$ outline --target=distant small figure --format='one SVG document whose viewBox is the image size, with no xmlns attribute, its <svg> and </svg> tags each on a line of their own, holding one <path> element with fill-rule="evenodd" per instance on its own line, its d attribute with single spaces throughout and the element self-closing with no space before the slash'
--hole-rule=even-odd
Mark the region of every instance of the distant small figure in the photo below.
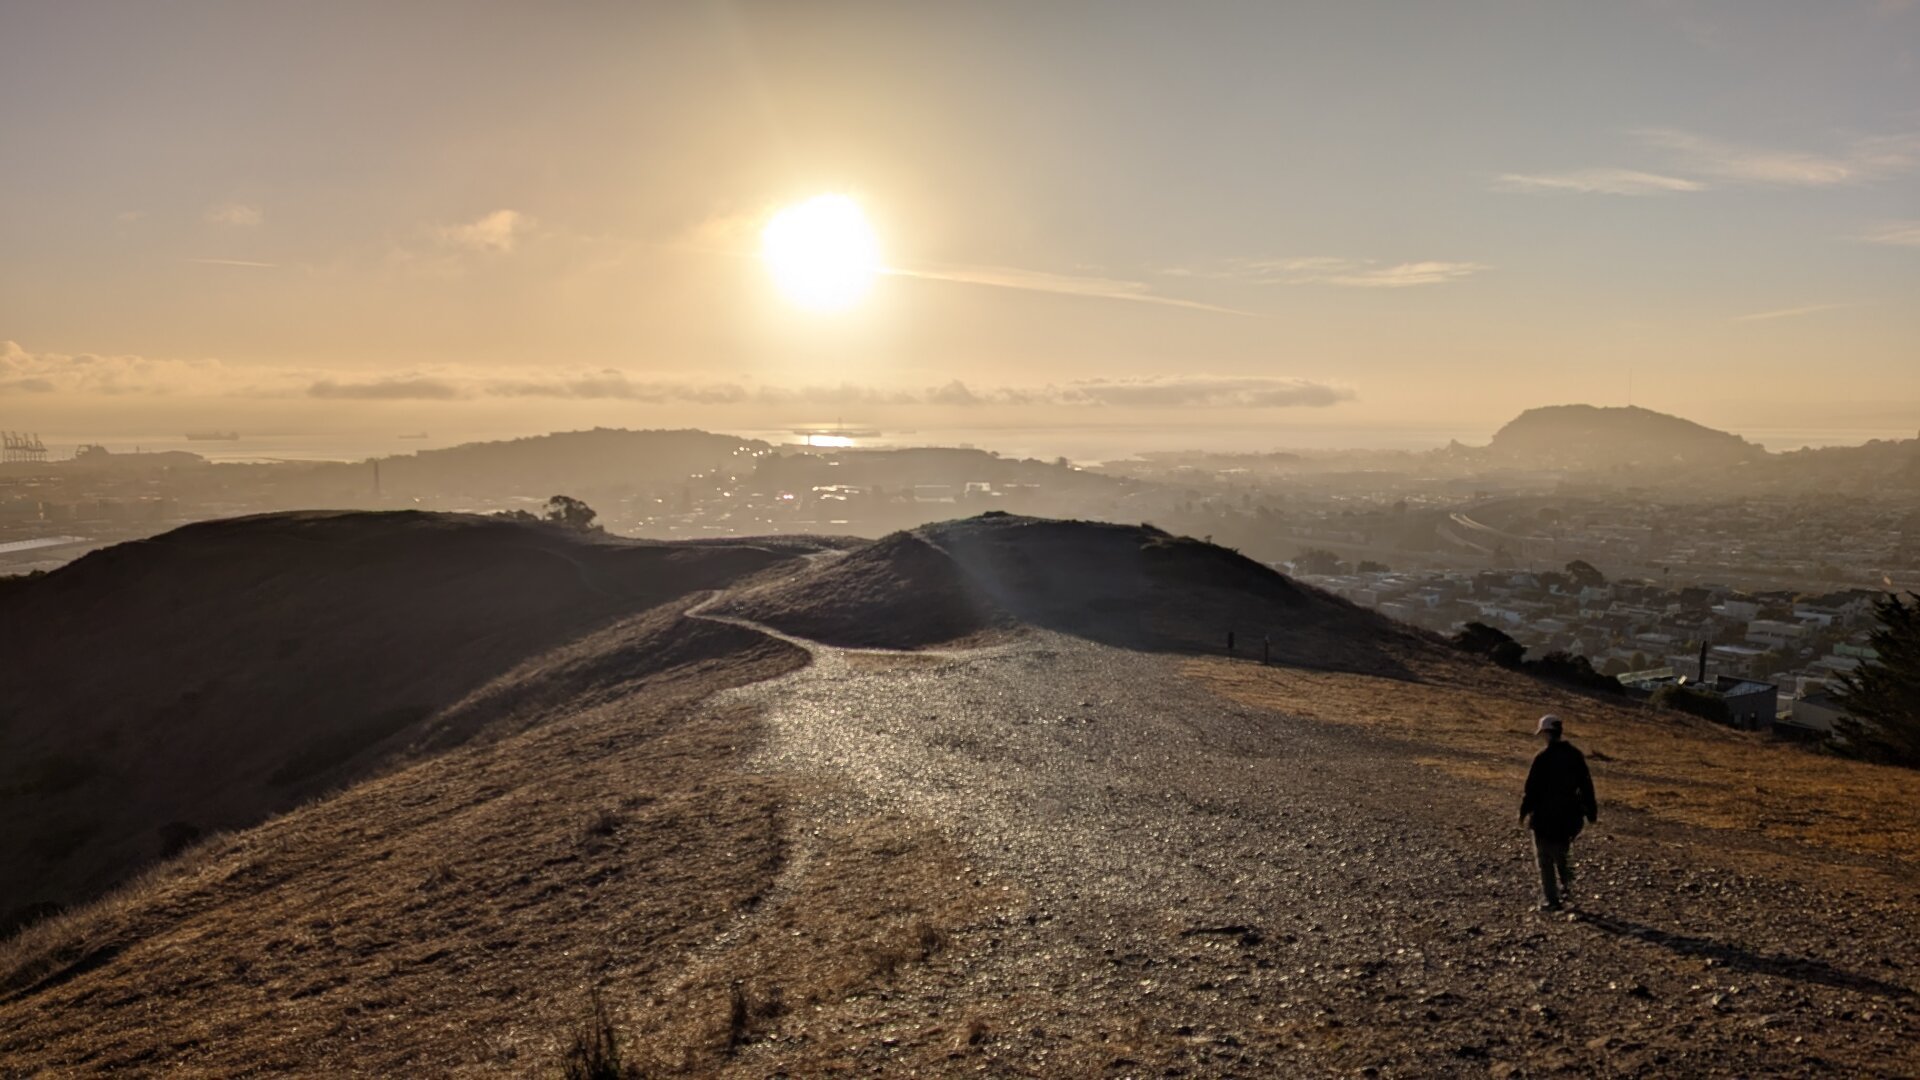
<svg viewBox="0 0 1920 1080">
<path fill-rule="evenodd" d="M 1543 890 L 1542 911 L 1559 911 L 1566 899 L 1574 878 L 1569 848 L 1586 823 L 1598 821 L 1595 788 L 1583 753 L 1563 739 L 1562 719 L 1549 713 L 1541 718 L 1535 731 L 1547 741 L 1532 761 L 1519 813 L 1524 824 L 1530 821 Z"/>
<path fill-rule="evenodd" d="M 1271 644 L 1270 635 L 1263 635 L 1262 644 L 1263 642 L 1262 664 L 1266 665 L 1270 664 L 1271 650 Z"/>
<path fill-rule="evenodd" d="M 1229 630 L 1227 634 L 1227 640 L 1226 645 L 1228 653 L 1231 654 L 1235 652 L 1235 631 Z"/>
</svg>

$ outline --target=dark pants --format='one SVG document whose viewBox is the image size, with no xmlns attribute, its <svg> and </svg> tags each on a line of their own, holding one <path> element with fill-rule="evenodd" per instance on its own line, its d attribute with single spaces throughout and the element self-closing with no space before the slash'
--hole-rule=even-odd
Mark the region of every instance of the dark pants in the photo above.
<svg viewBox="0 0 1920 1080">
<path fill-rule="evenodd" d="M 1535 831 L 1534 836 L 1535 851 L 1540 872 L 1544 900 L 1550 906 L 1558 906 L 1561 902 L 1561 889 L 1570 887 L 1573 881 L 1573 873 L 1570 860 L 1571 838 L 1553 839 Z"/>
</svg>

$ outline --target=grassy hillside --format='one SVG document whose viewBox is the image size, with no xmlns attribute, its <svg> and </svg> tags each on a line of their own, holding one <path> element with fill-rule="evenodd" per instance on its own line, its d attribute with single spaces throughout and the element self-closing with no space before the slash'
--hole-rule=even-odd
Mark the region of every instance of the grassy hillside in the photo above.
<svg viewBox="0 0 1920 1080">
<path fill-rule="evenodd" d="M 0 813 L 0 916 L 91 897 L 140 865 L 212 831 L 242 827 L 361 775 L 430 734 L 443 747 L 477 730 L 473 721 L 451 722 L 438 714 L 517 663 L 636 611 L 749 576 L 790 557 L 790 551 L 747 545 L 680 545 L 613 540 L 537 524 L 412 512 L 279 514 L 204 523 L 96 552 L 53 574 L 9 586 L 0 600 Z"/>
<path fill-rule="evenodd" d="M 1438 649 L 1433 638 L 1293 580 L 1228 549 L 1143 526 L 1064 521 L 993 513 L 894 534 L 841 559 L 737 595 L 721 608 L 801 635 L 837 644 L 911 646 L 959 640 L 995 628 L 1026 626 L 1054 630 L 1122 647 L 1183 652 L 1222 650 L 1231 631 L 1242 655 L 1258 656 L 1268 640 L 1275 660 L 1286 663 L 1388 673 L 1405 672 L 1404 659 Z"/>
<path fill-rule="evenodd" d="M 251 664 L 273 664 L 267 613 L 299 612 L 325 665 L 263 668 L 322 701 L 435 692 L 430 712 L 316 774 L 306 795 L 245 826 L 205 835 L 106 895 L 0 942 L 0 1074 L 556 1076 L 603 1006 L 606 1035 L 638 1076 L 1909 1075 L 1920 1007 L 1905 946 L 1920 923 L 1920 811 L 1906 773 L 1812 755 L 1748 735 L 1572 694 L 1490 666 L 1215 547 L 1150 529 L 991 516 L 925 527 L 846 552 L 801 541 L 725 546 L 638 545 L 459 517 L 326 515 L 219 524 L 141 564 L 130 552 L 92 566 L 94 628 L 124 609 L 162 618 L 155 565 L 220 584 L 230 624 L 168 623 L 176 639 L 208 634 Z M 1564 714 L 1600 785 L 1602 819 L 1581 841 L 1576 913 L 1550 919 L 1533 912 L 1534 868 L 1514 812 L 1535 716 Z M 183 801 L 250 784 L 259 793 L 311 743 L 279 738 L 278 754 L 204 759 L 216 782 L 169 774 Z M 25 798 L 118 813 L 114 793 L 85 779 Z M 199 686 L 226 654 L 171 642 L 175 685 Z M 267 738 L 234 711 L 191 714 L 240 745 Z M 317 725 L 336 713 L 287 694 L 271 700 Z M 407 612 L 430 602 L 467 614 L 413 624 Z M 504 577 L 527 582 L 514 606 L 491 594 Z M 137 794 L 140 761 L 126 758 L 113 775 Z M 352 644 L 372 613 L 383 649 Z M 1227 627 L 1240 634 L 1239 656 L 1219 655 Z M 430 684 L 429 666 L 467 673 Z"/>
</svg>

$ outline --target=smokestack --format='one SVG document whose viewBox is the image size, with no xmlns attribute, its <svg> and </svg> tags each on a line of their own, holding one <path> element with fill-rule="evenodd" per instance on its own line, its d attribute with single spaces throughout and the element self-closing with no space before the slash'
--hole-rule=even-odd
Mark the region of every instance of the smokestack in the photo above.
<svg viewBox="0 0 1920 1080">
<path fill-rule="evenodd" d="M 1707 671 L 1707 661 L 1709 646 L 1708 642 L 1703 641 L 1700 648 L 1698 667 L 1697 682 L 1704 684 Z"/>
</svg>

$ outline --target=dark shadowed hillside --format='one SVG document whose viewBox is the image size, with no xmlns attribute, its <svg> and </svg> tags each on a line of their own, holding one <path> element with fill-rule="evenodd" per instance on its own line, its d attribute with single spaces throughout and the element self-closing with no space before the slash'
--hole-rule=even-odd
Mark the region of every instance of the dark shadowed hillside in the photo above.
<svg viewBox="0 0 1920 1080">
<path fill-rule="evenodd" d="M 208 831 L 242 826 L 350 779 L 419 738 L 440 711 L 525 659 L 676 596 L 725 585 L 790 557 L 791 548 L 633 542 L 483 517 L 406 513 L 290 513 L 204 523 L 94 553 L 49 576 L 11 584 L 0 601 L 0 814 L 0 916 L 33 904 L 72 903 L 121 878 L 128 870 Z M 438 744 L 455 741 L 479 726 L 433 721 Z"/>
</svg>

